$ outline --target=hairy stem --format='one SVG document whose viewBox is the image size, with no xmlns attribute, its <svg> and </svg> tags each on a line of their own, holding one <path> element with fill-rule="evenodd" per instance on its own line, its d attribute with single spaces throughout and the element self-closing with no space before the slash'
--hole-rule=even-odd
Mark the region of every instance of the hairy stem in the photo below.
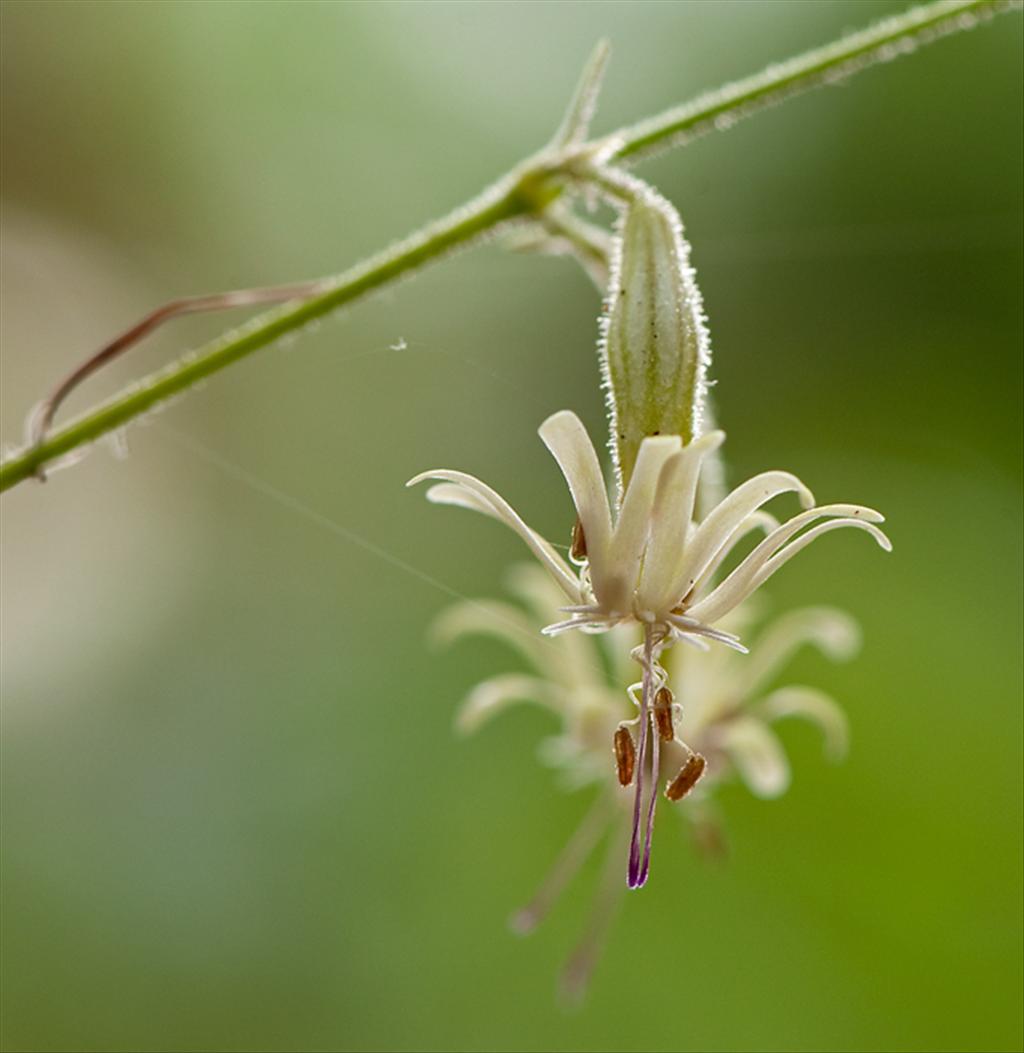
<svg viewBox="0 0 1024 1053">
<path fill-rule="evenodd" d="M 871 65 L 895 59 L 945 35 L 970 28 L 1003 11 L 1021 8 L 1020 0 L 936 0 L 881 21 L 864 30 L 848 34 L 838 40 L 718 89 L 656 116 L 623 128 L 605 138 L 613 147 L 608 159 L 635 160 L 687 142 L 709 131 L 729 128 L 738 120 L 804 91 L 841 81 Z"/>
<path fill-rule="evenodd" d="M 543 217 L 546 208 L 579 173 L 581 156 L 630 161 L 687 141 L 711 129 L 730 127 L 736 120 L 798 92 L 850 76 L 869 65 L 905 54 L 917 45 L 973 25 L 982 18 L 1020 6 L 1019 0 L 936 0 L 793 59 L 662 114 L 583 145 L 544 151 L 467 205 L 325 284 L 328 290 L 298 304 L 268 312 L 150 376 L 35 443 L 13 453 L 0 464 L 0 492 L 41 473 L 46 464 L 78 450 L 216 372 L 320 318 L 472 242 L 505 222 L 522 217 Z M 596 84 L 603 59 L 601 51 L 583 85 Z M 588 95 L 580 114 L 588 115 L 593 99 Z"/>
</svg>

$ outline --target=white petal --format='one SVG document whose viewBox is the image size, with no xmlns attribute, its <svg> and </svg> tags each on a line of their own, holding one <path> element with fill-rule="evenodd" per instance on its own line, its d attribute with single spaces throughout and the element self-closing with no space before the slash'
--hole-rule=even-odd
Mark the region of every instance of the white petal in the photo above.
<svg viewBox="0 0 1024 1053">
<path fill-rule="evenodd" d="M 721 564 L 733 549 L 747 534 L 759 529 L 766 534 L 779 527 L 778 519 L 761 509 L 752 513 L 737 526 L 719 552 L 708 565 L 697 582 L 690 591 L 690 597 L 699 597 L 710 589 L 713 579 Z"/>
<path fill-rule="evenodd" d="M 773 498 L 787 492 L 796 492 L 806 508 L 813 503 L 813 496 L 807 487 L 793 474 L 781 471 L 771 471 L 757 475 L 737 487 L 705 518 L 688 542 L 671 586 L 680 599 L 688 593 L 727 544 L 730 538 L 747 517 Z"/>
<path fill-rule="evenodd" d="M 795 555 L 818 537 L 835 529 L 851 527 L 867 531 L 885 551 L 890 551 L 892 546 L 885 534 L 868 519 L 869 515 L 881 519 L 880 515 L 869 509 L 861 509 L 861 518 L 838 518 L 819 524 L 778 550 L 780 537 L 783 541 L 794 532 L 790 527 L 797 520 L 801 520 L 794 529 L 798 530 L 817 515 L 830 514 L 829 509 L 857 506 L 824 506 L 796 517 L 770 535 L 708 596 L 687 612 L 703 621 L 712 623 L 739 604 Z"/>
<path fill-rule="evenodd" d="M 753 697 L 776 675 L 799 647 L 809 644 L 817 647 L 833 660 L 844 660 L 851 657 L 859 647 L 860 633 L 856 622 L 845 612 L 830 607 L 810 607 L 792 611 L 777 618 L 758 636 L 753 646 L 750 660 L 738 671 L 742 686 L 736 691 L 744 697 Z"/>
<path fill-rule="evenodd" d="M 599 598 L 615 587 L 608 580 L 607 559 L 612 529 L 610 508 L 597 454 L 582 422 L 570 411 L 560 411 L 544 421 L 539 430 L 539 435 L 556 460 L 569 486 L 578 516 L 584 532 L 593 589 Z"/>
<path fill-rule="evenodd" d="M 777 798 L 787 790 L 790 780 L 790 769 L 783 747 L 775 734 L 761 721 L 752 716 L 741 716 L 730 721 L 720 729 L 724 746 L 731 761 L 752 793 L 763 798 Z"/>
<path fill-rule="evenodd" d="M 703 458 L 720 446 L 725 437 L 723 432 L 717 431 L 703 436 L 671 458 L 662 469 L 651 515 L 651 535 L 638 596 L 638 604 L 643 608 L 660 611 L 675 604 L 682 596 L 674 594 L 676 571 L 685 550 Z"/>
<path fill-rule="evenodd" d="M 566 563 L 550 543 L 528 526 L 515 511 L 498 493 L 478 479 L 466 473 L 451 470 L 437 469 L 421 473 L 405 484 L 410 487 L 428 479 L 436 479 L 460 487 L 469 494 L 458 500 L 452 487 L 432 487 L 427 496 L 436 503 L 455 504 L 488 514 L 506 524 L 520 536 L 570 599 L 577 603 L 581 600 L 579 582 Z"/>
<path fill-rule="evenodd" d="M 427 490 L 425 496 L 428 501 L 435 504 L 466 508 L 481 513 L 502 522 L 502 519 L 495 506 L 461 485 L 453 483 L 437 483 Z"/>
<path fill-rule="evenodd" d="M 631 597 L 639 576 L 640 563 L 647 545 L 652 522 L 652 509 L 662 470 L 668 460 L 683 448 L 679 436 L 659 436 L 645 439 L 641 444 L 614 531 L 609 561 L 616 567 L 616 575 L 626 583 L 628 592 L 611 606 L 620 609 L 631 606 Z"/>
<path fill-rule="evenodd" d="M 838 761 L 846 754 L 848 743 L 848 725 L 846 716 L 837 703 L 825 693 L 810 687 L 791 685 L 771 693 L 758 704 L 756 709 L 766 719 L 770 721 L 791 716 L 802 717 L 817 725 L 823 733 L 826 754 L 830 759 Z"/>
<path fill-rule="evenodd" d="M 879 513 L 867 507 L 847 504 L 831 504 L 813 508 L 794 516 L 781 525 L 777 525 L 755 548 L 727 578 L 723 585 L 730 581 L 740 582 L 753 574 L 793 536 L 816 519 L 827 517 L 842 517 L 855 518 L 868 522 L 882 522 L 885 518 Z"/>
<path fill-rule="evenodd" d="M 539 678 L 518 674 L 507 674 L 494 677 L 479 683 L 470 693 L 458 711 L 456 725 L 461 732 L 468 733 L 476 730 L 483 722 L 517 702 L 528 702 L 541 705 L 561 714 L 563 708 L 560 696 L 551 684 Z"/>
</svg>

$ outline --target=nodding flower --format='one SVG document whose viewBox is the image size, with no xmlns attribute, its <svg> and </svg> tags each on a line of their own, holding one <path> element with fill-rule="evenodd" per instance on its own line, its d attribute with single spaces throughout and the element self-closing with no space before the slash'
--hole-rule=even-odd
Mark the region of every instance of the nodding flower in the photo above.
<svg viewBox="0 0 1024 1053">
<path fill-rule="evenodd" d="M 549 416 L 538 432 L 560 467 L 576 509 L 569 562 L 495 491 L 470 474 L 438 468 L 417 475 L 408 485 L 435 479 L 426 496 L 431 502 L 466 507 L 504 522 L 520 536 L 569 601 L 560 608 L 564 617 L 541 630 L 550 637 L 574 630 L 602 633 L 620 625 L 635 625 L 642 631 L 642 642 L 630 652 L 641 669 L 641 679 L 626 689 L 636 708 L 635 789 L 627 878 L 630 889 L 643 886 L 649 872 L 655 808 L 665 705 L 659 722 L 657 698 L 669 686 L 660 656 L 678 640 L 703 649 L 715 642 L 744 653 L 746 649 L 737 636 L 715 625 L 743 602 L 790 559 L 818 537 L 838 528 L 853 527 L 870 533 L 885 551 L 892 545 L 877 525 L 885 517 L 868 507 L 850 504 L 815 505 L 811 492 L 796 476 L 784 471 L 765 471 L 740 484 L 696 523 L 693 515 L 703 459 L 722 444 L 724 433 L 713 431 L 684 446 L 679 436 L 650 436 L 641 442 L 632 473 L 613 512 L 597 454 L 583 423 L 569 410 Z M 798 495 L 804 510 L 781 524 L 761 510 L 772 498 L 791 492 Z M 719 582 L 715 577 L 723 561 L 752 530 L 766 530 L 766 536 Z M 688 779 L 700 778 L 693 762 Z M 687 779 L 676 788 L 682 794 Z"/>
</svg>

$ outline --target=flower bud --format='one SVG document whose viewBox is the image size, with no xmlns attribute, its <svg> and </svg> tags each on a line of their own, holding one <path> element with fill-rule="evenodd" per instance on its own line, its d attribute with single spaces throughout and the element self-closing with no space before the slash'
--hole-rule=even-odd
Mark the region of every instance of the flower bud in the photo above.
<svg viewBox="0 0 1024 1053">
<path fill-rule="evenodd" d="M 630 180 L 631 193 L 623 212 L 613 258 L 611 282 L 605 308 L 601 357 L 612 430 L 612 445 L 621 493 L 627 487 L 642 439 L 655 435 L 680 435 L 685 445 L 698 436 L 705 385 L 704 376 L 710 353 L 702 305 L 678 213 L 668 201 L 638 180 Z"/>
</svg>

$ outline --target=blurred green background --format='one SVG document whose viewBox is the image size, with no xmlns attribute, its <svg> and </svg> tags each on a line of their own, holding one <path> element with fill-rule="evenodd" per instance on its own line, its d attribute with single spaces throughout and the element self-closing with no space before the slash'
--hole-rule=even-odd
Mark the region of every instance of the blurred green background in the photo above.
<svg viewBox="0 0 1024 1053">
<path fill-rule="evenodd" d="M 788 677 L 825 686 L 848 708 L 854 749 L 843 767 L 825 765 L 812 729 L 785 728 L 796 780 L 784 800 L 765 804 L 734 786 L 722 796 L 734 851 L 725 865 L 704 864 L 664 814 L 651 886 L 627 899 L 584 1010 L 568 1015 L 555 1004 L 554 977 L 582 922 L 595 874 L 588 869 L 540 932 L 523 941 L 506 933 L 505 917 L 527 899 L 588 802 L 562 792 L 533 756 L 550 720 L 524 707 L 462 742 L 450 730 L 455 705 L 474 681 L 512 663 L 496 646 L 433 653 L 424 636 L 446 593 L 309 520 L 195 453 L 196 443 L 463 594 L 494 595 L 521 548 L 507 530 L 429 505 L 401 484 L 426 466 L 459 466 L 494 482 L 542 531 L 566 535 L 568 503 L 534 429 L 548 412 L 571 406 L 600 434 L 594 291 L 570 263 L 478 248 L 214 379 L 129 438 L 126 460 L 104 444 L 77 468 L 3 497 L 3 1045 L 5 1049 L 992 1050 L 1021 1048 L 1021 18 L 1009 15 L 832 89 L 815 92 L 641 167 L 683 212 L 712 323 L 718 399 L 733 479 L 773 466 L 796 470 L 824 500 L 862 500 L 888 513 L 893 557 L 846 533 L 815 546 L 775 580 L 774 607 L 835 602 L 862 621 L 866 647 L 848 667 L 804 655 Z M 593 42 L 606 34 L 615 48 L 596 129 L 603 132 L 902 8 L 889 2 L 577 3 L 7 3 L 3 5 L 3 439 L 18 441 L 24 412 L 72 361 L 168 296 L 330 274 L 460 202 L 548 137 Z M 77 409 L 220 330 L 213 318 L 179 323 L 76 396 Z"/>
</svg>

